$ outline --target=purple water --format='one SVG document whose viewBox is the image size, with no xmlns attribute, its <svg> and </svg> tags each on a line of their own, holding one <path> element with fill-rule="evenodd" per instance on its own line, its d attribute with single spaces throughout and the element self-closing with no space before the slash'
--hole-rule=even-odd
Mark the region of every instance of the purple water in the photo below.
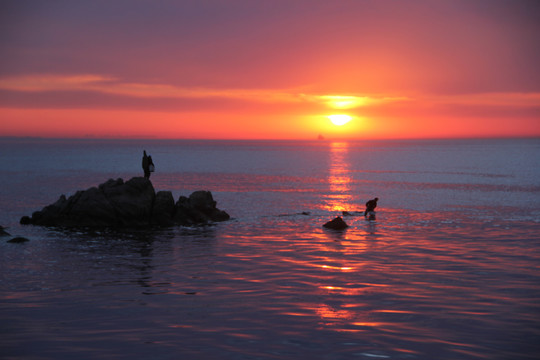
<svg viewBox="0 0 540 360">
<path fill-rule="evenodd" d="M 1 139 L 0 160 L 4 166 L 0 180 L 0 223 L 12 234 L 30 238 L 26 244 L 7 243 L 11 237 L 0 237 L 0 359 L 182 358 L 227 359 L 535 359 L 540 347 L 540 139 L 328 142 L 258 141 L 133 141 Z M 62 194 L 69 195 L 112 178 L 142 176 L 140 165 L 143 148 L 153 157 L 157 170 L 151 179 L 156 190 L 171 190 L 176 198 L 200 189 L 211 190 L 220 208 L 226 210 L 234 220 L 205 227 L 122 232 L 77 232 L 18 225 L 19 218 L 55 201 Z M 380 197 L 376 221 L 367 221 L 361 216 L 343 217 L 351 227 L 342 233 L 325 230 L 320 225 L 345 211 L 361 211 L 366 200 Z"/>
</svg>

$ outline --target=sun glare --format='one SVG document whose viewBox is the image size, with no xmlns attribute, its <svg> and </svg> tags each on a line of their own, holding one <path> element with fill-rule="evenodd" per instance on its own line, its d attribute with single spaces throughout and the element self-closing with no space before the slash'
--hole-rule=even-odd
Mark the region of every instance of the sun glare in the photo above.
<svg viewBox="0 0 540 360">
<path fill-rule="evenodd" d="M 328 117 L 333 124 L 337 126 L 342 126 L 346 124 L 352 120 L 352 117 L 348 115 L 341 114 L 339 115 L 329 115 Z"/>
<path fill-rule="evenodd" d="M 348 96 L 328 95 L 320 97 L 325 100 L 330 107 L 337 109 L 348 109 L 358 107 L 365 105 L 368 100 L 368 97 Z"/>
</svg>

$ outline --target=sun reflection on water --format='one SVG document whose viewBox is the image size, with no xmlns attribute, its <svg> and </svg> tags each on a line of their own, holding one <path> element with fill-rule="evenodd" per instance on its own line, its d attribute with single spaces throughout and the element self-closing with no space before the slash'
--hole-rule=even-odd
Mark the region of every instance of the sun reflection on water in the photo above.
<svg viewBox="0 0 540 360">
<path fill-rule="evenodd" d="M 332 142 L 330 145 L 330 159 L 329 176 L 328 180 L 330 188 L 330 194 L 326 196 L 326 200 L 325 209 L 331 211 L 343 211 L 350 210 L 352 201 L 351 188 L 350 166 L 347 160 L 348 150 L 349 143 L 345 142 Z"/>
</svg>

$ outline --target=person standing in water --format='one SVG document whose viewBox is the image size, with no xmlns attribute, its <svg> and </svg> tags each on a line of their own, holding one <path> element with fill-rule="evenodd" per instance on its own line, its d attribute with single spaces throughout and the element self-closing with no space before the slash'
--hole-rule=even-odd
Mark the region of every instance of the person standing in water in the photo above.
<svg viewBox="0 0 540 360">
<path fill-rule="evenodd" d="M 370 200 L 366 202 L 366 209 L 364 213 L 365 216 L 368 216 L 369 212 L 370 212 L 374 211 L 377 205 L 378 198 L 377 197 L 375 198 Z"/>
<path fill-rule="evenodd" d="M 151 158 L 147 155 L 145 149 L 143 152 L 142 165 L 142 166 L 144 173 L 144 177 L 148 179 L 149 179 L 150 175 L 150 164 Z"/>
</svg>

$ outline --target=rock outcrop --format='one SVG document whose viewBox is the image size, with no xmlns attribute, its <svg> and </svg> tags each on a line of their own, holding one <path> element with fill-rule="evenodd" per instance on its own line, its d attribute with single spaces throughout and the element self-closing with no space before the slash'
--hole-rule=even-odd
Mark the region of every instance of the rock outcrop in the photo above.
<svg viewBox="0 0 540 360">
<path fill-rule="evenodd" d="M 323 227 L 330 229 L 337 230 L 343 230 L 347 228 L 348 228 L 348 226 L 344 220 L 340 217 L 336 217 L 336 218 L 324 224 Z"/>
<path fill-rule="evenodd" d="M 125 182 L 120 178 L 115 180 L 111 179 L 101 185 L 77 192 L 68 198 L 63 195 L 53 204 L 46 206 L 42 210 L 34 212 L 31 217 L 26 216 L 20 219 L 21 224 L 30 224 L 46 226 L 77 227 L 139 227 L 185 225 L 195 225 L 228 220 L 229 216 L 226 212 L 218 209 L 210 191 L 196 191 L 188 198 L 181 196 L 175 205 L 173 196 L 170 191 L 160 191 L 156 193 L 150 180 L 143 177 L 136 177 Z"/>
</svg>

